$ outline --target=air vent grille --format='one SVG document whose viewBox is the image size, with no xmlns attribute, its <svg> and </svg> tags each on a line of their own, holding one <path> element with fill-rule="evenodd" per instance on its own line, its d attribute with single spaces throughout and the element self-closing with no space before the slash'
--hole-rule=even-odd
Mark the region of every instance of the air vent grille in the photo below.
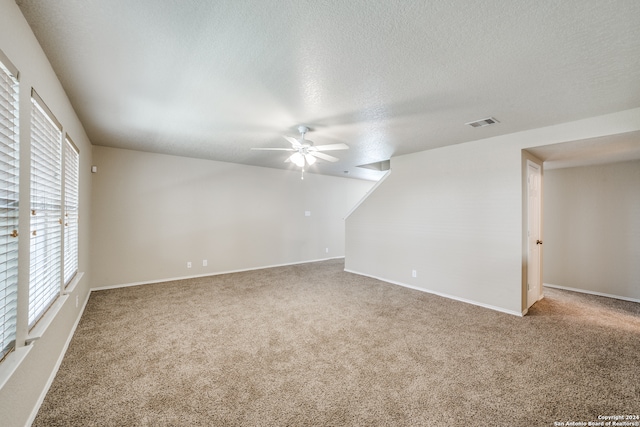
<svg viewBox="0 0 640 427">
<path fill-rule="evenodd" d="M 466 125 L 468 125 L 472 127 L 482 127 L 492 125 L 499 122 L 498 120 L 492 117 L 488 117 L 488 118 L 483 119 L 466 123 Z"/>
</svg>

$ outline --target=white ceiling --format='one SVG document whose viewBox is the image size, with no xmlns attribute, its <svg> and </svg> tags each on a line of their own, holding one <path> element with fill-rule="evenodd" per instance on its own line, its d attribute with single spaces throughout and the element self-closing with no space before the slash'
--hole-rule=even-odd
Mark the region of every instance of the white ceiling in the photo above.
<svg viewBox="0 0 640 427">
<path fill-rule="evenodd" d="M 377 179 L 382 172 L 355 166 L 385 160 L 393 156 L 640 107 L 640 1 L 634 0 L 458 0 L 326 0 L 322 1 L 230 0 L 17 0 L 68 94 L 93 144 L 270 167 L 292 168 L 285 152 L 251 151 L 250 147 L 289 147 L 282 135 L 294 136 L 300 123 L 313 129 L 306 137 L 318 145 L 345 142 L 351 149 L 332 153 L 342 160 L 335 164 L 319 161 L 309 171 L 331 175 Z M 470 128 L 465 122 L 495 116 L 501 123 L 483 128 Z"/>
</svg>

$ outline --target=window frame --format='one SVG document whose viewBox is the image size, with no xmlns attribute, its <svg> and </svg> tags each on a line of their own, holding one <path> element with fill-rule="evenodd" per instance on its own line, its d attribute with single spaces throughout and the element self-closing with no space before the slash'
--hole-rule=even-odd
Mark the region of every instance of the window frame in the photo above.
<svg viewBox="0 0 640 427">
<path fill-rule="evenodd" d="M 7 201 L 0 204 L 0 248 L 0 315 L 0 361 L 4 360 L 15 348 L 17 331 L 18 293 L 18 265 L 19 259 L 18 240 L 20 163 L 19 118 L 19 72 L 0 49 L 0 163 L 2 167 L 0 174 L 0 199 Z"/>
<path fill-rule="evenodd" d="M 63 232 L 62 270 L 64 287 L 67 288 L 77 275 L 79 270 L 79 199 L 80 181 L 79 177 L 80 171 L 80 153 L 78 148 L 67 134 L 63 146 L 63 211 L 63 221 L 64 225 Z"/>
<path fill-rule="evenodd" d="M 34 89 L 31 91 L 31 156 L 30 209 L 31 213 L 30 238 L 30 264 L 28 310 L 28 326 L 31 330 L 60 296 L 62 288 L 63 225 L 62 218 L 63 185 L 62 178 L 62 148 L 63 134 L 61 125 Z"/>
</svg>

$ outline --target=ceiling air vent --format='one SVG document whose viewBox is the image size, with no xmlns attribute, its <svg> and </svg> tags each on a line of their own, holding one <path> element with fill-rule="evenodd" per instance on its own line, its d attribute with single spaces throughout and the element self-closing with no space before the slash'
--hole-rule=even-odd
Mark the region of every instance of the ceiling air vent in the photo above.
<svg viewBox="0 0 640 427">
<path fill-rule="evenodd" d="M 468 125 L 472 127 L 482 127 L 495 124 L 500 122 L 496 119 L 492 117 L 488 117 L 488 118 L 466 123 L 466 125 Z"/>
</svg>

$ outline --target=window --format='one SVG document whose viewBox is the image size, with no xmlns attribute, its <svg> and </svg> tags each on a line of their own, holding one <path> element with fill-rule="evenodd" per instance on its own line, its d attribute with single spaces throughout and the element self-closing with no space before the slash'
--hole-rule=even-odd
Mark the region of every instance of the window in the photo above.
<svg viewBox="0 0 640 427">
<path fill-rule="evenodd" d="M 28 322 L 29 326 L 33 326 L 60 294 L 61 286 L 62 214 L 61 198 L 62 194 L 61 181 L 61 154 L 62 132 L 59 124 L 35 91 L 32 91 L 31 138 L 31 201 L 30 272 Z"/>
<path fill-rule="evenodd" d="M 68 285 L 78 271 L 78 231 L 79 179 L 79 153 L 77 148 L 67 135 L 64 146 L 64 236 L 64 285 Z"/>
<path fill-rule="evenodd" d="M 77 281 L 79 265 L 79 150 L 70 137 L 64 134 L 62 126 L 35 91 L 31 89 L 30 140 L 30 168 L 22 171 L 22 177 L 30 187 L 30 195 L 23 194 L 23 207 L 19 206 L 20 175 L 19 170 L 20 160 L 18 71 L 0 49 L 0 362 L 4 361 L 13 354 L 26 354 L 18 349 L 39 338 L 55 316 L 56 310 L 50 310 L 51 316 L 44 318 L 36 331 L 32 329 L 68 286 L 70 290 Z M 30 259 L 19 260 L 18 222 L 20 209 L 24 219 L 20 245 L 29 247 Z M 19 261 L 25 263 L 20 274 L 29 274 L 24 283 L 19 283 L 18 270 Z M 22 337 L 17 328 L 21 323 L 29 326 L 29 336 Z M 21 296 L 23 287 L 27 301 L 18 301 L 19 287 Z"/>
<path fill-rule="evenodd" d="M 16 328 L 18 269 L 18 192 L 19 182 L 18 93 L 18 73 L 0 50 L 0 361 L 14 348 Z"/>
</svg>

